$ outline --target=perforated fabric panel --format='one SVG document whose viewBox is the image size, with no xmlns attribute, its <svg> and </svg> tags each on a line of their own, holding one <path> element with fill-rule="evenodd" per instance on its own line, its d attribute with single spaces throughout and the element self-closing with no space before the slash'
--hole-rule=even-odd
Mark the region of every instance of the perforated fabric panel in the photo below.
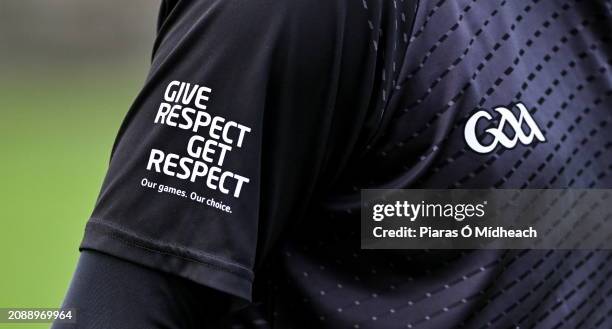
<svg viewBox="0 0 612 329">
<path fill-rule="evenodd" d="M 359 213 L 353 206 L 363 188 L 612 188 L 612 134 L 609 126 L 612 114 L 611 35 L 612 25 L 610 1 L 515 1 L 503 0 L 419 1 L 414 25 L 405 23 L 415 14 L 408 0 L 381 1 L 355 0 L 367 14 L 370 31 L 368 46 L 381 59 L 370 103 L 374 112 L 371 121 L 378 129 L 363 139 L 363 148 L 347 164 L 343 176 L 338 179 L 326 205 L 317 209 L 286 239 L 277 257 L 271 257 L 268 274 L 257 279 L 259 310 L 236 320 L 233 327 L 316 328 L 612 328 L 612 253 L 608 251 L 537 250 L 511 251 L 364 251 L 359 248 Z M 510 105 L 522 102 L 545 133 L 546 141 L 509 149 L 500 147 L 490 154 L 477 154 L 467 147 L 463 134 L 464 123 L 475 110 Z"/>
</svg>

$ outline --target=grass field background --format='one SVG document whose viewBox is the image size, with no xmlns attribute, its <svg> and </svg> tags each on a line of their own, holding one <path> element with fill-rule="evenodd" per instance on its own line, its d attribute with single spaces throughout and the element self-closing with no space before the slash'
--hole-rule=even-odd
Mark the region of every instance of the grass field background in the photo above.
<svg viewBox="0 0 612 329">
<path fill-rule="evenodd" d="M 0 122 L 0 150 L 2 154 L 0 173 L 1 190 L 0 253 L 2 258 L 0 288 L 0 307 L 59 307 L 78 258 L 78 247 L 86 221 L 92 209 L 106 169 L 114 137 L 123 117 L 140 86 L 145 71 L 142 64 L 127 67 L 83 68 L 72 71 L 22 72 L 0 78 L 0 106 L 2 110 Z M 45 328 L 50 325 L 33 325 L 19 324 L 20 328 Z M 0 328 L 9 326 L 0 324 Z"/>
<path fill-rule="evenodd" d="M 109 159 L 112 144 L 124 116 L 143 83 L 146 74 L 155 31 L 156 14 L 159 3 L 146 0 L 90 2 L 75 0 L 60 0 L 46 3 L 34 0 L 8 0 L 0 2 L 0 43 L 4 44 L 0 57 L 0 308 L 24 307 L 31 308 L 60 306 L 67 289 L 78 258 L 78 248 L 85 224 L 93 208 Z M 0 324 L 0 328 L 48 328 L 49 324 Z"/>
</svg>

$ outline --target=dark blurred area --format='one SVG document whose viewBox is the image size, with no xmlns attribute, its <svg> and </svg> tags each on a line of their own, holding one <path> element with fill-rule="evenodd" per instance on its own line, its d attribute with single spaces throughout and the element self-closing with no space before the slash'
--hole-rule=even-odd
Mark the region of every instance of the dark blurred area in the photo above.
<svg viewBox="0 0 612 329">
<path fill-rule="evenodd" d="M 118 63 L 130 59 L 141 58 L 149 52 L 155 28 L 154 23 L 158 3 L 144 0 L 128 1 L 88 1 L 66 0 L 45 1 L 25 0 L 5 0 L 0 2 L 0 43 L 2 47 L 0 64 L 4 68 L 25 65 L 65 65 L 69 66 L 80 65 L 105 64 L 102 62 Z"/>
</svg>

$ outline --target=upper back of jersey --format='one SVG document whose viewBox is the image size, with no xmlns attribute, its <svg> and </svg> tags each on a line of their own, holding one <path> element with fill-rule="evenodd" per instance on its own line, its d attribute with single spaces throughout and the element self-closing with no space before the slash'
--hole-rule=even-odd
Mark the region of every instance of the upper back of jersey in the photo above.
<svg viewBox="0 0 612 329">
<path fill-rule="evenodd" d="M 255 305 L 239 313 L 230 321 L 236 326 L 269 326 L 279 328 L 521 328 L 610 327 L 611 252 L 578 250 L 411 250 L 360 250 L 359 231 L 360 190 L 368 188 L 416 189 L 477 188 L 612 188 L 611 130 L 612 96 L 611 54 L 612 6 L 611 1 L 489 0 L 219 0 L 181 1 L 167 0 L 162 7 L 150 74 L 121 126 L 107 175 L 81 245 L 198 282 Z"/>
<path fill-rule="evenodd" d="M 348 159 L 322 211 L 304 219 L 308 223 L 286 243 L 282 269 L 290 278 L 277 289 L 287 292 L 276 299 L 278 323 L 294 323 L 291 317 L 301 313 L 312 326 L 336 328 L 475 328 L 570 327 L 609 326 L 609 294 L 599 289 L 610 289 L 610 252 L 583 251 L 396 251 L 359 249 L 359 190 L 366 188 L 610 188 L 612 184 L 611 130 L 612 88 L 610 32 L 612 28 L 610 2 L 585 1 L 443 1 L 361 1 L 370 31 L 365 46 L 378 57 L 369 103 L 369 113 L 354 153 Z"/>
</svg>

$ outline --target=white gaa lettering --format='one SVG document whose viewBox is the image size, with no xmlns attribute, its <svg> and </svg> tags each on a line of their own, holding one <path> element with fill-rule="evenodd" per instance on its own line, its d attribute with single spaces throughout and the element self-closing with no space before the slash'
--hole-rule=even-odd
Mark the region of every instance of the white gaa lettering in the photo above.
<svg viewBox="0 0 612 329">
<path fill-rule="evenodd" d="M 518 119 L 510 109 L 503 107 L 498 107 L 493 110 L 501 115 L 499 126 L 485 129 L 485 132 L 493 136 L 493 140 L 487 145 L 483 145 L 477 134 L 476 128 L 479 120 L 483 118 L 490 122 L 494 117 L 485 110 L 479 111 L 473 114 L 468 120 L 464 129 L 464 135 L 467 145 L 473 150 L 478 153 L 484 154 L 492 152 L 499 144 L 508 149 L 514 148 L 518 142 L 524 145 L 529 145 L 534 142 L 534 139 L 540 142 L 546 142 L 545 138 L 542 132 L 525 106 L 521 103 L 516 103 L 519 113 Z M 510 126 L 514 132 L 512 138 L 508 137 L 504 131 L 506 124 Z M 523 129 L 523 123 L 530 129 L 527 135 Z"/>
</svg>

